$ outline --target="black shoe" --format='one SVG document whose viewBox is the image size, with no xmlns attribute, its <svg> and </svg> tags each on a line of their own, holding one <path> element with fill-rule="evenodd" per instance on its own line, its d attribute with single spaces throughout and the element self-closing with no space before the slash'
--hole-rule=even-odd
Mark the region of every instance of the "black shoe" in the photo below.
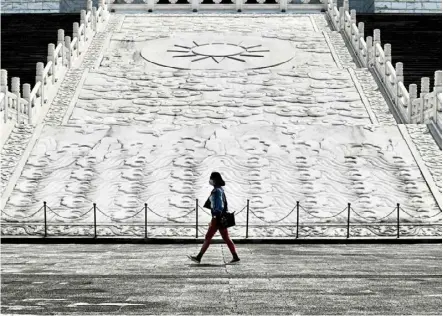
<svg viewBox="0 0 443 316">
<path fill-rule="evenodd" d="M 240 261 L 240 258 L 237 256 L 233 258 L 230 262 L 232 265 L 232 263 L 236 263 Z"/>
<path fill-rule="evenodd" d="M 200 258 L 197 256 L 188 256 L 188 258 L 197 263 L 200 263 L 201 262 L 201 258 Z"/>
</svg>

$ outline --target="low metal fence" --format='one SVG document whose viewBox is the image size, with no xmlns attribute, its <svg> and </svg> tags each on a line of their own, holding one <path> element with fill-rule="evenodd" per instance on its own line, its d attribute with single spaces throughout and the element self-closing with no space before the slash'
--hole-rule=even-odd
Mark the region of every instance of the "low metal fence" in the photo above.
<svg viewBox="0 0 443 316">
<path fill-rule="evenodd" d="M 303 207 L 298 200 L 295 206 L 285 215 L 278 219 L 272 220 L 267 220 L 258 215 L 251 206 L 248 199 L 246 204 L 241 210 L 233 213 L 238 215 L 246 210 L 245 221 L 238 221 L 236 226 L 244 229 L 244 238 L 250 238 L 250 229 L 291 227 L 296 232 L 288 237 L 297 239 L 307 237 L 302 235 L 300 230 L 304 228 L 323 228 L 340 227 L 345 230 L 346 239 L 353 237 L 351 228 L 374 227 L 389 227 L 391 233 L 395 227 L 395 233 L 382 234 L 377 236 L 401 238 L 401 226 L 414 227 L 434 227 L 438 233 L 432 236 L 441 236 L 441 220 L 432 223 L 428 221 L 441 215 L 441 211 L 431 216 L 415 216 L 401 207 L 399 203 L 386 215 L 373 221 L 368 217 L 359 213 L 348 203 L 346 207 L 334 214 L 326 216 L 315 214 L 315 211 Z M 199 205 L 198 199 L 196 199 L 194 208 L 179 216 L 173 217 L 163 215 L 149 207 L 147 202 L 135 213 L 123 218 L 116 218 L 103 212 L 94 202 L 90 209 L 76 217 L 62 215 L 52 210 L 46 202 L 35 212 L 28 216 L 19 218 L 2 211 L 2 227 L 32 226 L 43 226 L 43 232 L 33 234 L 37 236 L 49 237 L 48 228 L 53 226 L 86 227 L 93 227 L 93 235 L 86 234 L 96 239 L 99 235 L 97 229 L 101 227 L 117 226 L 138 227 L 143 227 L 144 232 L 143 237 L 148 239 L 148 230 L 157 227 L 171 226 L 195 229 L 195 238 L 200 237 L 199 215 L 204 214 L 211 216 L 210 212 Z M 148 223 L 148 217 L 149 212 L 160 218 L 168 220 L 162 223 L 156 222 Z M 170 223 L 186 217 L 195 212 L 195 222 L 179 222 L 174 224 Z M 55 218 L 69 220 L 69 222 L 48 222 L 48 214 L 53 214 Z M 302 221 L 299 216 L 303 213 L 316 220 L 314 222 Z M 101 214 L 110 221 L 103 223 L 97 222 L 97 214 Z M 88 217 L 92 213 L 92 223 L 84 222 L 80 223 L 75 221 Z M 144 218 L 134 222 L 127 222 L 127 220 L 135 218 L 143 213 Z M 295 213 L 295 218 L 291 222 L 282 223 Z M 401 221 L 402 214 L 410 217 L 409 221 Z M 353 215 L 364 222 L 352 221 Z M 332 218 L 337 222 L 320 222 L 320 220 L 331 220 Z M 251 225 L 251 218 L 259 221 Z M 39 221 L 33 220 L 36 216 L 40 216 Z M 336 219 L 343 214 L 342 221 Z M 395 218 L 391 216 L 395 213 Z"/>
</svg>

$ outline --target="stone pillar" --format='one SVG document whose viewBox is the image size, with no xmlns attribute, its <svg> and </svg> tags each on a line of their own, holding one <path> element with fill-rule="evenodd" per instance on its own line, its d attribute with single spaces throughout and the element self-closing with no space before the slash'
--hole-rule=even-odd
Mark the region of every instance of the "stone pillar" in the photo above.
<svg viewBox="0 0 443 316">
<path fill-rule="evenodd" d="M 0 74 L 0 88 L 2 93 L 4 93 L 4 118 L 3 118 L 5 123 L 7 122 L 8 118 L 9 103 L 9 99 L 7 95 L 8 89 L 8 81 L 7 70 L 3 69 L 1 69 Z"/>
<path fill-rule="evenodd" d="M 368 68 L 372 66 L 373 64 L 373 60 L 374 56 L 373 51 L 373 40 L 371 36 L 369 36 L 366 38 L 367 54 L 367 66 Z"/>
<path fill-rule="evenodd" d="M 345 11 L 343 7 L 340 7 L 339 10 L 340 19 L 339 20 L 340 22 L 339 27 L 340 25 L 339 30 L 340 32 L 345 29 L 344 28 L 345 22 L 344 23 L 345 17 L 344 11 L 345 13 Z"/>
<path fill-rule="evenodd" d="M 77 39 L 77 45 L 76 43 L 77 49 L 74 50 L 77 58 L 79 54 L 79 43 L 80 39 L 79 30 L 79 26 L 78 22 L 74 22 L 76 23 L 73 23 L 73 41 L 76 37 Z"/>
<path fill-rule="evenodd" d="M 148 0 L 148 12 L 153 12 L 154 10 L 155 5 L 155 1 L 153 0 Z"/>
<path fill-rule="evenodd" d="M 438 93 L 442 93 L 442 71 L 440 70 L 438 71 L 436 71 L 434 75 L 434 90 L 438 95 Z"/>
<path fill-rule="evenodd" d="M 84 34 L 83 38 L 85 42 L 88 40 L 88 31 L 87 33 L 88 26 L 88 22 L 86 18 L 86 12 L 85 10 L 81 10 L 80 15 L 81 15 L 80 22 L 80 27 L 83 23 L 83 34 Z M 79 34 L 79 37 L 81 37 L 81 34 Z"/>
<path fill-rule="evenodd" d="M 28 117 L 28 123 L 31 124 L 32 124 L 32 107 L 30 98 L 31 88 L 30 84 L 23 84 L 23 99 L 27 101 L 26 110 Z"/>
<path fill-rule="evenodd" d="M 280 0 L 279 3 L 281 12 L 286 12 L 288 8 L 288 0 Z"/>
<path fill-rule="evenodd" d="M 401 62 L 397 62 L 395 66 L 396 71 L 397 83 L 402 82 L 404 82 L 403 69 L 403 63 Z"/>
<path fill-rule="evenodd" d="M 415 106 L 413 101 L 417 99 L 417 85 L 415 84 L 410 84 L 409 87 L 409 94 L 410 102 L 408 106 L 408 123 L 414 123 L 416 122 L 412 122 L 412 116 L 417 114 L 418 109 L 414 109 Z"/>
<path fill-rule="evenodd" d="M 20 94 L 20 79 L 17 77 L 13 77 L 11 81 L 11 92 L 15 94 L 16 96 L 15 108 L 13 102 L 13 107 L 17 112 L 16 120 L 18 124 L 19 122 L 20 124 L 20 113 L 21 109 L 20 102 L 21 95 Z"/>
<path fill-rule="evenodd" d="M 88 13 L 90 11 L 92 11 L 92 0 L 87 0 L 87 9 Z"/>
<path fill-rule="evenodd" d="M 356 10 L 352 9 L 350 12 L 351 20 L 351 24 L 353 23 L 357 24 L 356 15 Z"/>
<path fill-rule="evenodd" d="M 236 0 L 235 5 L 236 3 L 236 10 L 237 12 L 241 12 L 243 8 L 243 0 Z"/>
<path fill-rule="evenodd" d="M 56 57 L 62 57 L 62 67 L 64 67 L 65 66 L 66 58 L 64 42 L 64 31 L 63 29 L 59 29 L 58 32 L 57 42 L 57 46 L 61 44 L 61 46 L 60 55 Z"/>
<path fill-rule="evenodd" d="M 349 0 L 343 0 L 343 5 L 344 11 L 348 11 L 349 13 Z"/>
<path fill-rule="evenodd" d="M 43 77 L 44 65 L 42 62 L 38 62 L 36 65 L 36 80 L 35 78 L 36 84 L 39 82 L 41 83 L 40 89 L 41 105 L 43 105 L 45 101 L 45 81 Z"/>
<path fill-rule="evenodd" d="M 69 36 L 65 36 L 64 41 L 64 45 L 66 52 L 66 66 L 68 69 L 71 68 L 71 39 Z"/>
<path fill-rule="evenodd" d="M 93 7 L 91 13 L 92 27 L 92 29 L 95 33 L 97 30 L 97 8 L 95 7 Z"/>
<path fill-rule="evenodd" d="M 421 107 L 422 105 L 421 110 L 420 123 L 426 123 L 428 122 L 425 122 L 424 111 L 425 111 L 429 109 L 429 105 L 426 101 L 425 103 L 425 97 L 430 91 L 430 78 L 428 77 L 422 77 L 421 80 L 421 89 L 420 91 Z"/>
<path fill-rule="evenodd" d="M 48 64 L 50 61 L 52 64 L 50 68 L 49 74 L 51 75 L 51 80 L 53 85 L 55 82 L 55 58 L 54 54 L 55 50 L 55 45 L 51 43 L 49 44 L 48 45 L 48 53 L 47 60 Z"/>
<path fill-rule="evenodd" d="M 199 0 L 191 0 L 191 5 L 193 13 L 194 12 L 198 12 L 199 6 Z"/>
<path fill-rule="evenodd" d="M 381 37 L 380 30 L 378 29 L 374 29 L 373 34 L 373 43 L 374 49 L 377 43 L 380 45 L 381 45 Z"/>
</svg>

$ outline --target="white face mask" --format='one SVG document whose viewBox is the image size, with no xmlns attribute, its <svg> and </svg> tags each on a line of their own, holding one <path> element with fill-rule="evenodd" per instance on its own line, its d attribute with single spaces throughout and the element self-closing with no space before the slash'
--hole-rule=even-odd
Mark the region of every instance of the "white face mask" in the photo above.
<svg viewBox="0 0 443 316">
<path fill-rule="evenodd" d="M 211 180 L 209 180 L 209 184 L 213 186 L 214 186 L 214 182 L 211 178 Z"/>
</svg>

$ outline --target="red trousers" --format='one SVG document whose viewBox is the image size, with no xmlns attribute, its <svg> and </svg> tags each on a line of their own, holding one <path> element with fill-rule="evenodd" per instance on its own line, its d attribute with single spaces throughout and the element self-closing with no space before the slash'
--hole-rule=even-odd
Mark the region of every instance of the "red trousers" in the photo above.
<svg viewBox="0 0 443 316">
<path fill-rule="evenodd" d="M 209 246 L 213 237 L 217 231 L 218 229 L 223 239 L 227 245 L 231 253 L 231 254 L 235 254 L 236 252 L 235 246 L 232 240 L 230 239 L 227 228 L 222 228 L 218 227 L 217 220 L 213 218 L 210 225 L 205 237 L 205 241 L 200 251 L 201 255 L 205 253 Z"/>
</svg>

